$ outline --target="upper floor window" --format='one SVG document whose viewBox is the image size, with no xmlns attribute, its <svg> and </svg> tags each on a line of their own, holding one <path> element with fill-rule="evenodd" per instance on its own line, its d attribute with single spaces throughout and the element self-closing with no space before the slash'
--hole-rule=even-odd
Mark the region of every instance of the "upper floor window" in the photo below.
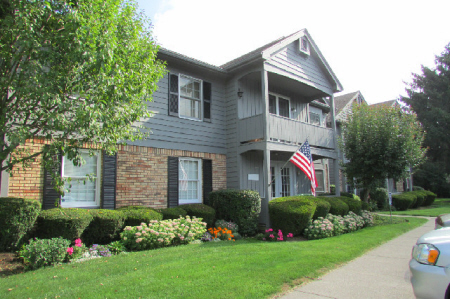
<svg viewBox="0 0 450 299">
<path fill-rule="evenodd" d="M 94 155 L 90 155 L 88 151 L 84 151 L 80 153 L 85 162 L 83 165 L 75 166 L 71 160 L 69 160 L 65 155 L 62 160 L 62 177 L 70 179 L 65 184 L 65 190 L 69 190 L 61 198 L 61 205 L 64 207 L 98 207 L 100 203 L 100 183 L 99 176 L 101 168 L 101 159 L 97 151 Z"/>
<path fill-rule="evenodd" d="M 269 113 L 289 118 L 290 116 L 290 102 L 288 98 L 273 94 L 269 94 Z"/>
<path fill-rule="evenodd" d="M 169 115 L 177 116 L 189 119 L 210 122 L 211 120 L 211 91 L 212 93 L 211 83 L 203 81 L 203 80 L 180 74 L 179 75 L 173 74 L 169 74 L 169 94 L 168 105 Z"/>
<path fill-rule="evenodd" d="M 322 110 L 318 108 L 309 106 L 309 123 L 313 125 L 322 126 Z"/>
</svg>

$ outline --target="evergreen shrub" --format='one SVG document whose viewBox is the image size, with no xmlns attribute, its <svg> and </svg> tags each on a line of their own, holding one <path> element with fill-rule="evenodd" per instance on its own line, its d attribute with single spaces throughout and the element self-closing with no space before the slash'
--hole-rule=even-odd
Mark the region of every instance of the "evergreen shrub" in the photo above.
<svg viewBox="0 0 450 299">
<path fill-rule="evenodd" d="M 19 198 L 5 197 L 0 199 L 0 252 L 5 251 L 15 251 L 25 240 L 26 235 L 33 227 L 41 209 L 41 204 L 36 200 Z"/>
<path fill-rule="evenodd" d="M 187 214 L 187 213 L 183 208 L 179 207 L 172 207 L 170 208 L 161 209 L 157 210 L 157 211 L 161 213 L 163 217 L 163 220 L 170 219 L 177 219 L 181 217 L 185 217 Z"/>
<path fill-rule="evenodd" d="M 158 212 L 154 209 L 149 207 L 139 206 L 126 206 L 116 209 L 122 213 L 125 220 L 124 226 L 137 226 L 143 223 L 148 224 L 152 220 L 162 220 L 163 217 L 161 213 Z"/>
<path fill-rule="evenodd" d="M 352 212 L 358 215 L 361 213 L 362 207 L 361 201 L 356 199 L 341 196 L 340 199 L 345 202 L 348 206 L 349 208 L 349 212 Z"/>
<path fill-rule="evenodd" d="M 416 196 L 416 200 L 412 206 L 410 207 L 413 209 L 415 209 L 421 207 L 425 201 L 427 195 L 425 191 L 423 190 L 419 190 L 415 191 L 412 191 L 412 193 Z"/>
<path fill-rule="evenodd" d="M 331 206 L 330 205 L 330 209 L 329 213 L 335 215 L 343 216 L 347 215 L 349 211 L 349 207 L 347 203 L 343 201 L 342 201 L 340 197 L 320 197 L 329 202 Z"/>
<path fill-rule="evenodd" d="M 290 197 L 278 198 L 269 202 L 269 214 L 273 229 L 279 230 L 296 235 L 300 235 L 307 226 L 310 219 L 312 219 L 316 209 L 316 205 L 315 201 L 308 197 L 304 196 L 294 196 Z"/>
<path fill-rule="evenodd" d="M 313 200 L 316 204 L 316 209 L 312 219 L 317 219 L 320 217 L 321 217 L 325 218 L 329 212 L 331 208 L 331 204 L 329 202 L 322 198 L 318 197 L 313 197 Z"/>
<path fill-rule="evenodd" d="M 404 211 L 411 207 L 414 203 L 416 199 L 416 196 L 411 192 L 404 192 L 404 193 L 392 195 L 392 203 L 396 210 L 400 211 Z"/>
<path fill-rule="evenodd" d="M 234 222 L 239 226 L 239 233 L 243 235 L 253 235 L 257 232 L 259 215 L 261 210 L 261 199 L 258 192 L 250 190 L 240 190 L 229 189 L 223 190 L 214 191 L 209 194 L 209 205 L 215 209 L 217 219 L 221 219 Z"/>
<path fill-rule="evenodd" d="M 183 204 L 185 205 L 180 205 L 179 207 L 185 210 L 189 216 L 199 218 L 203 219 L 202 220 L 202 221 L 207 223 L 207 227 L 213 227 L 216 216 L 216 212 L 215 209 L 211 207 L 204 204 Z"/>
<path fill-rule="evenodd" d="M 424 202 L 423 202 L 422 206 L 429 206 L 433 204 L 437 196 L 436 194 L 430 191 L 426 190 L 425 191 L 426 197 Z"/>
<path fill-rule="evenodd" d="M 36 237 L 43 239 L 48 239 L 60 237 L 69 240 L 74 240 L 81 237 L 82 234 L 93 219 L 93 217 L 88 209 L 68 208 L 53 208 L 55 209 L 42 210 L 37 219 L 37 226 Z"/>
<path fill-rule="evenodd" d="M 378 210 L 384 210 L 387 208 L 388 208 L 389 203 L 388 198 L 388 192 L 386 188 L 375 188 L 374 190 L 370 191 L 370 197 L 371 201 L 376 202 Z"/>
<path fill-rule="evenodd" d="M 119 234 L 124 226 L 124 217 L 123 213 L 117 210 L 97 209 L 93 209 L 89 211 L 93 217 L 93 219 L 89 225 L 85 230 L 82 235 L 82 241 L 89 245 L 95 244 L 108 244 L 115 240 L 119 239 Z"/>
</svg>

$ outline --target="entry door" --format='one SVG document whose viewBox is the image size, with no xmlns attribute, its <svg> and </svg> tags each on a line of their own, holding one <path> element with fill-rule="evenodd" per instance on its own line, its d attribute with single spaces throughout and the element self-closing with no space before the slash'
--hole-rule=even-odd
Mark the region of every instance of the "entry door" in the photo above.
<svg viewBox="0 0 450 299">
<path fill-rule="evenodd" d="M 291 196 L 293 188 L 293 171 L 290 165 L 288 163 L 282 170 L 284 163 L 278 162 L 271 162 L 271 182 L 272 182 L 271 186 L 272 198 Z"/>
</svg>

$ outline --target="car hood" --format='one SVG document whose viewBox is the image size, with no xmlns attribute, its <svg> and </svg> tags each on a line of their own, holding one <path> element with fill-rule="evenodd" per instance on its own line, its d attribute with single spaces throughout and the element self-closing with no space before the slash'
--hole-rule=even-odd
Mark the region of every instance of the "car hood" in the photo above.
<svg viewBox="0 0 450 299">
<path fill-rule="evenodd" d="M 417 240 L 417 244 L 425 243 L 434 245 L 438 249 L 440 253 L 438 258 L 437 265 L 445 267 L 450 265 L 450 227 L 444 227 L 439 229 L 428 232 L 423 235 Z"/>
</svg>

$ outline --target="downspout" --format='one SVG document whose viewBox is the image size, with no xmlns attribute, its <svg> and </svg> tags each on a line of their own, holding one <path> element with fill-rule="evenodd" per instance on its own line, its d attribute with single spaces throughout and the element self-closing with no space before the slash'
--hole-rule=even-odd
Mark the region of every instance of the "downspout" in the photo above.
<svg viewBox="0 0 450 299">
<path fill-rule="evenodd" d="M 332 119 L 331 121 L 334 139 L 334 144 L 336 156 L 336 159 L 333 160 L 334 165 L 335 187 L 336 196 L 340 196 L 341 183 L 340 178 L 340 171 L 339 161 L 340 153 L 338 145 L 338 137 L 336 124 L 335 113 L 335 107 L 334 96 L 332 93 L 330 97 L 331 111 L 331 115 Z"/>
</svg>

